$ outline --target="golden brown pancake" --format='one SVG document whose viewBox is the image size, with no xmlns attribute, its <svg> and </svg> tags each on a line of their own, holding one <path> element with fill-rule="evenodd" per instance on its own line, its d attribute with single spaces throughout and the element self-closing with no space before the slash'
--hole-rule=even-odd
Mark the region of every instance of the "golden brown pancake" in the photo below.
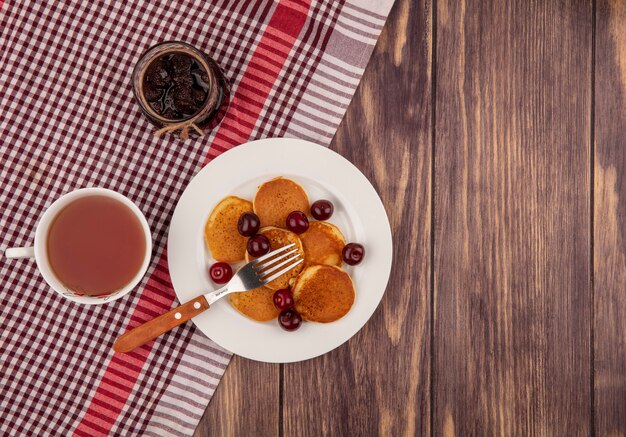
<svg viewBox="0 0 626 437">
<path fill-rule="evenodd" d="M 275 308 L 273 301 L 273 295 L 275 291 L 266 287 L 262 287 L 245 292 L 237 292 L 229 295 L 231 305 L 241 313 L 246 316 L 256 321 L 263 322 L 271 320 L 276 318 L 280 312 Z"/>
<path fill-rule="evenodd" d="M 272 226 L 285 228 L 287 216 L 294 211 L 301 211 L 308 215 L 310 209 L 308 197 L 302 187 L 290 179 L 279 177 L 265 183 L 260 186 L 254 198 L 253 203 L 254 212 L 258 215 L 262 226 Z"/>
<path fill-rule="evenodd" d="M 345 239 L 339 228 L 332 224 L 327 222 L 311 222 L 307 231 L 299 236 L 302 242 L 305 255 L 305 267 L 318 264 L 333 265 L 340 267 L 342 264 L 342 251 L 345 244 Z"/>
<path fill-rule="evenodd" d="M 270 251 L 272 251 L 292 243 L 295 243 L 297 248 L 303 253 L 303 249 L 302 244 L 298 236 L 293 232 L 275 227 L 264 227 L 259 230 L 258 234 L 267 237 L 270 243 Z M 269 288 L 276 290 L 286 288 L 290 285 L 291 280 L 295 278 L 303 269 L 303 263 L 301 263 L 285 274 L 265 285 Z M 246 250 L 245 256 L 247 262 L 253 259 Z M 293 249 L 286 249 L 285 252 L 287 252 Z"/>
<path fill-rule="evenodd" d="M 246 251 L 247 238 L 239 234 L 237 227 L 238 220 L 242 213 L 252 211 L 252 204 L 248 201 L 234 196 L 230 196 L 223 199 L 213 210 L 205 226 L 205 240 L 213 258 L 218 261 L 232 263 L 240 261 L 244 259 Z"/>
<path fill-rule="evenodd" d="M 354 303 L 355 295 L 354 285 L 348 273 L 338 267 L 323 265 L 309 266 L 297 277 L 292 289 L 296 309 L 301 315 L 304 320 L 323 323 L 333 322 L 344 316 L 350 309 Z"/>
</svg>

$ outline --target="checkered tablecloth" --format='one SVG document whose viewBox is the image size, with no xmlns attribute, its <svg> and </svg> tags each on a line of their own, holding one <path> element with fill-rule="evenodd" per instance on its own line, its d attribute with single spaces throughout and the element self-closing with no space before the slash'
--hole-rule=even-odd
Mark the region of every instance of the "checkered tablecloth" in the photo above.
<svg viewBox="0 0 626 437">
<path fill-rule="evenodd" d="M 329 144 L 358 83 L 393 0 L 193 1 L 7 1 L 0 6 L 0 254 L 9 247 L 32 245 L 37 218 L 59 196 L 80 187 L 99 186 L 119 191 L 135 202 L 147 217 L 155 240 L 152 263 L 142 285 L 123 299 L 101 306 L 83 306 L 64 299 L 46 286 L 32 260 L 0 260 L 0 434 L 33 436 L 54 435 L 191 435 L 230 360 L 230 355 L 188 323 L 131 354 L 114 354 L 111 345 L 121 333 L 177 305 L 169 277 L 164 249 L 169 221 L 180 194 L 195 173 L 215 156 L 243 142 L 266 137 L 289 136 Z M 220 126 L 204 139 L 181 142 L 172 137 L 154 138 L 153 129 L 134 102 L 131 89 L 131 71 L 141 52 L 163 40 L 183 40 L 199 48 L 218 61 L 232 85 L 230 110 Z"/>
</svg>

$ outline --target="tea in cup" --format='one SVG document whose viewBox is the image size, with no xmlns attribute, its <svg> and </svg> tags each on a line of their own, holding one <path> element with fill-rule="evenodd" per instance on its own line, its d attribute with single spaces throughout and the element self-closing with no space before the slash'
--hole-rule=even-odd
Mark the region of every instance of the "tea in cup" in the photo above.
<svg viewBox="0 0 626 437">
<path fill-rule="evenodd" d="M 115 191 L 99 188 L 85 188 L 68 193 L 57 200 L 44 212 L 36 228 L 34 247 L 10 248 L 5 253 L 7 258 L 35 257 L 39 270 L 46 281 L 53 289 L 72 301 L 88 304 L 99 304 L 121 298 L 129 292 L 140 282 L 148 267 L 152 248 L 151 232 L 143 214 L 130 200 Z"/>
</svg>

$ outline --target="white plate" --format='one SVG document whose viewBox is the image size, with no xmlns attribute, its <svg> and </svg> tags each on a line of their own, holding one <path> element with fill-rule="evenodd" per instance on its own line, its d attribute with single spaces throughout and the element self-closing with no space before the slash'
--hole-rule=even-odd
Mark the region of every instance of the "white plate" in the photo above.
<svg viewBox="0 0 626 437">
<path fill-rule="evenodd" d="M 173 285 L 179 300 L 184 302 L 215 288 L 208 275 L 207 266 L 214 262 L 205 246 L 203 235 L 205 222 L 216 204 L 229 194 L 252 200 L 258 185 L 277 176 L 289 177 L 302 185 L 312 202 L 323 197 L 333 202 L 335 211 L 330 221 L 341 229 L 348 241 L 359 242 L 365 246 L 366 254 L 362 264 L 353 267 L 344 266 L 354 280 L 356 291 L 355 303 L 348 314 L 336 322 L 325 324 L 305 322 L 296 332 L 287 332 L 281 329 L 276 320 L 264 323 L 255 322 L 238 313 L 224 297 L 207 311 L 193 319 L 198 328 L 216 343 L 238 355 L 254 360 L 276 363 L 294 362 L 313 358 L 334 349 L 352 337 L 370 318 L 382 298 L 389 278 L 392 260 L 392 242 L 390 226 L 383 204 L 370 182 L 354 165 L 334 151 L 307 141 L 285 138 L 272 138 L 246 143 L 220 155 L 201 170 L 190 183 L 179 200 L 172 219 L 168 241 L 168 262 Z"/>
</svg>

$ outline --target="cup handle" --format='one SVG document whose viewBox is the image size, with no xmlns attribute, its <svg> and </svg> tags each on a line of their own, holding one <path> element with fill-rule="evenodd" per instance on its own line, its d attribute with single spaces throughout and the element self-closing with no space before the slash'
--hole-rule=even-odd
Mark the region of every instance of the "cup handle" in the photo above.
<svg viewBox="0 0 626 437">
<path fill-rule="evenodd" d="M 5 252 L 5 257 L 9 259 L 24 258 L 31 258 L 35 256 L 34 247 L 17 247 L 15 248 L 8 248 Z"/>
</svg>

